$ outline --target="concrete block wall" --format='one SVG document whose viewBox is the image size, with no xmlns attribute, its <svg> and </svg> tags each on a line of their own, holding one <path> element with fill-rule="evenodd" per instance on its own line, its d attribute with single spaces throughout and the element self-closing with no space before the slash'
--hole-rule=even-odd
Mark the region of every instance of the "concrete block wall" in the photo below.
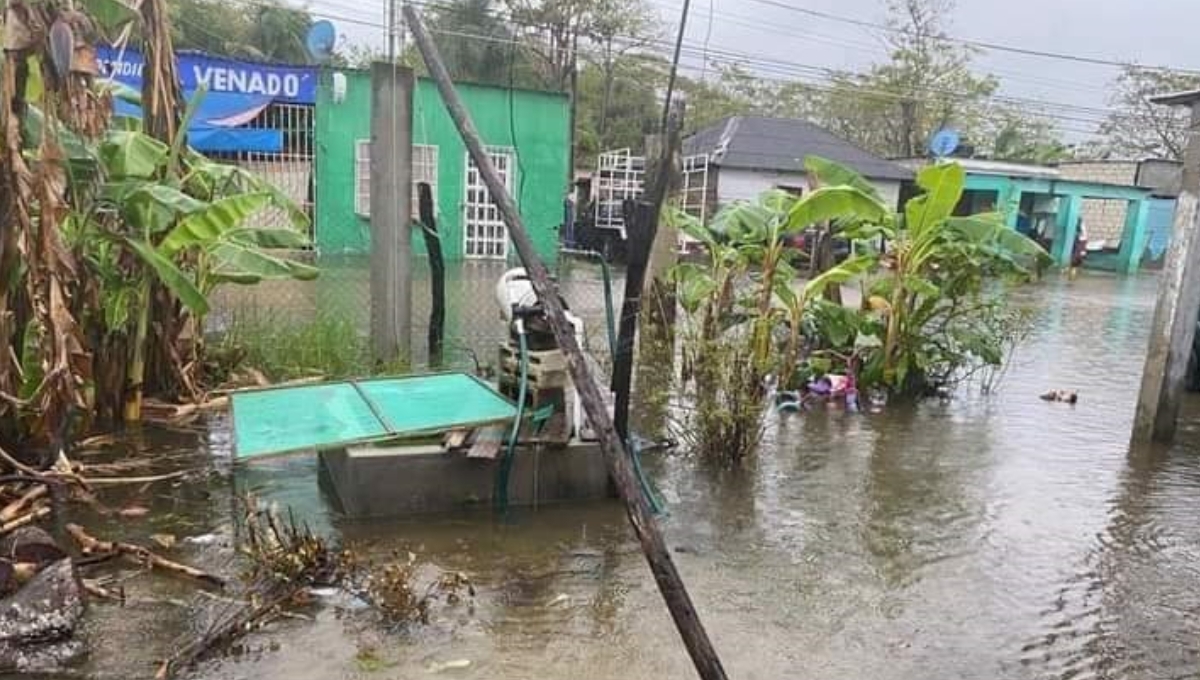
<svg viewBox="0 0 1200 680">
<path fill-rule="evenodd" d="M 1127 209 L 1127 202 L 1118 200 L 1084 199 L 1082 207 L 1082 217 L 1089 243 L 1094 245 L 1102 242 L 1105 248 L 1118 248 L 1125 225 Z M 1134 161 L 1096 161 L 1090 162 L 1065 163 L 1059 167 L 1062 179 L 1093 182 L 1116 185 L 1133 186 L 1136 181 L 1138 163 Z"/>
</svg>

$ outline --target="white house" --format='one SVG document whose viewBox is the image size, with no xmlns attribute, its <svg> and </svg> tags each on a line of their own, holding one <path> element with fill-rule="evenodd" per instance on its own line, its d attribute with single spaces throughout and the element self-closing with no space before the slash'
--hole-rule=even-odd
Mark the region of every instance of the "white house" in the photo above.
<svg viewBox="0 0 1200 680">
<path fill-rule="evenodd" d="M 771 188 L 804 191 L 808 188 L 803 159 L 811 155 L 820 156 L 852 168 L 871 181 L 890 206 L 897 208 L 902 181 L 913 179 L 913 173 L 900 165 L 877 156 L 808 121 L 750 116 L 732 116 L 694 133 L 683 142 L 684 154 L 691 157 L 708 155 L 707 202 L 709 211 L 735 200 L 752 198 Z"/>
</svg>

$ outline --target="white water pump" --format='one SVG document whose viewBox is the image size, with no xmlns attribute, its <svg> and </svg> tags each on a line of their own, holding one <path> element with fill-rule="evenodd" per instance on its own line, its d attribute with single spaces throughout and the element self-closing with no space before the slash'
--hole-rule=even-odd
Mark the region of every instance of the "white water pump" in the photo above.
<svg viewBox="0 0 1200 680">
<path fill-rule="evenodd" d="M 504 273 L 497 283 L 495 291 L 497 302 L 500 308 L 502 318 L 511 326 L 514 320 L 514 310 L 531 310 L 539 308 L 539 303 L 531 281 L 524 268 L 514 268 Z M 567 321 L 573 326 L 577 343 L 582 347 L 584 342 L 584 325 L 583 320 L 566 310 Z"/>
<path fill-rule="evenodd" d="M 496 284 L 495 295 L 503 317 L 511 333 L 525 333 L 531 348 L 536 347 L 561 352 L 549 331 L 549 325 L 526 270 L 522 268 L 514 268 L 504 273 Z M 594 440 L 596 435 L 584 416 L 582 406 L 575 388 L 570 386 L 567 397 L 571 405 L 571 423 L 576 435 L 585 440 Z M 563 305 L 567 320 L 573 328 L 576 341 L 580 348 L 584 347 L 584 321 L 566 309 L 565 300 Z M 517 338 L 512 336 L 511 342 Z"/>
</svg>

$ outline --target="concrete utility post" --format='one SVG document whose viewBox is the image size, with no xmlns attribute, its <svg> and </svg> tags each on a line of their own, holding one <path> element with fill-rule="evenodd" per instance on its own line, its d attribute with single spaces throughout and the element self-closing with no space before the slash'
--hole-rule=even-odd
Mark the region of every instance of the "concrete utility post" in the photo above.
<svg viewBox="0 0 1200 680">
<path fill-rule="evenodd" d="M 1168 442 L 1174 437 L 1184 382 L 1200 309 L 1200 133 L 1200 90 L 1155 98 L 1156 104 L 1191 107 L 1187 146 L 1184 159 L 1182 190 L 1177 203 L 1172 239 L 1162 274 L 1132 436 L 1133 443 Z"/>
<path fill-rule="evenodd" d="M 370 163 L 370 220 L 371 242 L 370 267 L 371 325 L 372 350 L 376 361 L 390 363 L 411 358 L 411 316 L 412 294 L 411 245 L 412 102 L 414 79 L 412 70 L 389 63 L 376 62 L 372 66 L 372 95 Z"/>
</svg>

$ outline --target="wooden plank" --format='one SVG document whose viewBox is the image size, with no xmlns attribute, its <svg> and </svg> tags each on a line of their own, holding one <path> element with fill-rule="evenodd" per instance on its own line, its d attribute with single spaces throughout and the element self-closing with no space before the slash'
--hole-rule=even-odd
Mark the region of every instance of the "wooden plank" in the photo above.
<svg viewBox="0 0 1200 680">
<path fill-rule="evenodd" d="M 455 429 L 447 432 L 443 438 L 443 448 L 449 451 L 457 450 L 463 447 L 468 438 L 472 430 L 464 429 Z"/>
<path fill-rule="evenodd" d="M 508 430 L 506 426 L 494 425 L 479 429 L 476 433 L 474 442 L 467 454 L 467 458 L 484 459 L 495 459 L 499 454 Z"/>
</svg>

